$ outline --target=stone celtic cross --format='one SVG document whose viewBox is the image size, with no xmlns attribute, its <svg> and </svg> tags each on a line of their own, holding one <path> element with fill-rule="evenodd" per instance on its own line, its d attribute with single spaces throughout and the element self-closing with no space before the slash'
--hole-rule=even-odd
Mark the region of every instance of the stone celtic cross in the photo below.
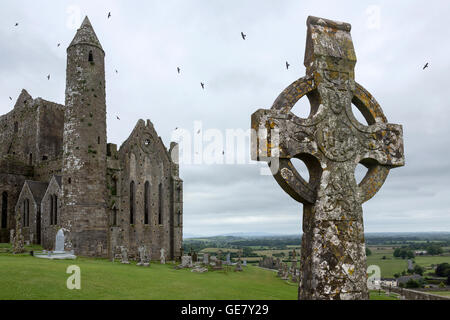
<svg viewBox="0 0 450 320">
<path fill-rule="evenodd" d="M 301 256 L 301 279 L 299 289 L 299 299 L 368 299 L 365 247 L 363 225 L 362 204 L 374 196 L 383 184 L 391 168 L 404 166 L 403 139 L 402 126 L 388 123 L 383 111 L 372 95 L 354 80 L 354 69 L 356 58 L 350 32 L 350 24 L 308 16 L 305 60 L 306 75 L 293 83 L 282 92 L 269 110 L 260 109 L 252 115 L 252 160 L 267 161 L 277 182 L 291 197 L 303 204 L 303 232 Z M 311 110 L 309 117 L 305 119 L 298 117 L 290 111 L 299 99 L 305 96 L 309 99 Z M 306 182 L 291 164 L 293 157 L 302 160 L 308 168 L 310 179 Z M 368 168 L 367 174 L 358 185 L 353 172 L 359 162 Z M 352 112 L 352 103 L 357 107 L 367 122 L 367 126 L 358 122 Z"/>
</svg>

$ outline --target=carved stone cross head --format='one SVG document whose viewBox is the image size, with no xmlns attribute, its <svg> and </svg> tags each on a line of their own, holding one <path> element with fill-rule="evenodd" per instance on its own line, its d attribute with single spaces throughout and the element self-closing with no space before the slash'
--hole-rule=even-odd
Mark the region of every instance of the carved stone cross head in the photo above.
<svg viewBox="0 0 450 320">
<path fill-rule="evenodd" d="M 252 115 L 252 128 L 254 133 L 252 141 L 252 160 L 267 161 L 277 182 L 294 199 L 304 204 L 302 252 L 302 275 L 298 297 L 304 299 L 363 299 L 368 297 L 366 282 L 366 265 L 361 204 L 373 197 L 383 184 L 391 168 L 404 165 L 402 126 L 388 123 L 383 111 L 373 96 L 354 80 L 354 69 L 356 58 L 350 33 L 351 25 L 314 17 L 308 17 L 305 59 L 306 75 L 293 83 L 282 92 L 269 110 L 260 109 Z M 309 99 L 311 110 L 308 118 L 299 118 L 290 111 L 298 100 L 305 96 Z M 310 177 L 309 182 L 302 178 L 291 162 L 292 157 L 303 161 L 308 169 Z M 355 182 L 354 171 L 359 162 L 368 168 L 368 172 L 359 185 Z M 352 112 L 352 103 L 357 107 L 367 122 L 367 126 L 358 122 Z"/>
</svg>

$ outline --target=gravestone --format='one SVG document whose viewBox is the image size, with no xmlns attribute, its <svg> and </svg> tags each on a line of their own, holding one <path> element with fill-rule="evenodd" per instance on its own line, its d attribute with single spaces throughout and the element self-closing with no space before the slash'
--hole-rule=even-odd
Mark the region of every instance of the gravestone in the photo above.
<svg viewBox="0 0 450 320">
<path fill-rule="evenodd" d="M 64 233 L 62 229 L 59 229 L 56 235 L 55 244 L 55 251 L 54 249 L 53 253 L 65 253 L 65 238 Z"/>
<path fill-rule="evenodd" d="M 243 261 L 243 266 L 247 266 L 247 261 L 245 258 Z"/>
<path fill-rule="evenodd" d="M 115 260 L 120 260 L 121 258 L 121 247 L 117 246 L 116 245 L 114 252 L 112 260 L 112 262 L 115 262 Z"/>
<path fill-rule="evenodd" d="M 291 267 L 292 273 L 295 273 L 297 266 L 297 262 L 295 249 L 294 248 L 292 256 L 293 258 L 292 257 Z"/>
<path fill-rule="evenodd" d="M 203 255 L 203 264 L 205 265 L 209 265 L 209 255 L 210 254 L 206 253 L 204 254 Z"/>
<path fill-rule="evenodd" d="M 161 248 L 160 253 L 160 262 L 161 264 L 165 264 L 166 263 L 165 250 L 164 248 Z"/>
<path fill-rule="evenodd" d="M 289 272 L 287 263 L 283 264 L 283 268 L 282 277 L 281 275 L 282 280 L 288 280 L 289 278 Z"/>
<path fill-rule="evenodd" d="M 283 263 L 281 264 L 280 265 L 278 269 L 277 276 L 280 277 L 283 275 L 283 269 L 284 271 Z"/>
<path fill-rule="evenodd" d="M 188 255 L 184 255 L 186 256 L 182 256 L 181 265 L 182 268 L 189 268 L 193 267 L 192 260 L 192 256 Z"/>
<path fill-rule="evenodd" d="M 227 253 L 226 258 L 226 264 L 229 265 L 231 264 L 231 257 L 230 253 Z"/>
<path fill-rule="evenodd" d="M 136 265 L 138 266 L 142 266 L 147 267 L 150 265 L 149 262 L 150 261 L 149 256 L 147 249 L 147 248 L 145 245 L 141 245 L 138 249 L 139 257 L 139 261 Z"/>
<path fill-rule="evenodd" d="M 252 160 L 267 161 L 278 184 L 293 198 L 303 204 L 303 227 L 299 299 L 368 299 L 362 204 L 374 196 L 383 184 L 391 168 L 404 166 L 403 138 L 402 126 L 389 123 L 377 101 L 370 93 L 355 81 L 354 70 L 356 59 L 350 31 L 350 24 L 308 16 L 305 58 L 306 75 L 293 83 L 281 93 L 269 110 L 260 109 L 252 115 Z M 307 96 L 311 106 L 310 115 L 306 119 L 297 117 L 290 111 L 300 98 Z M 290 160 L 295 158 L 303 160 L 309 172 L 309 182 L 303 179 Z M 367 167 L 369 171 L 360 183 L 356 183 L 354 172 L 358 162 Z M 358 122 L 352 112 L 352 102 L 367 120 L 367 125 Z"/>
<path fill-rule="evenodd" d="M 192 272 L 203 273 L 208 272 L 208 268 L 199 266 L 195 266 L 191 271 Z"/>
<path fill-rule="evenodd" d="M 123 246 L 121 246 L 121 263 L 124 264 L 130 264 L 130 262 L 128 260 L 128 251 L 127 247 Z"/>
<path fill-rule="evenodd" d="M 218 252 L 218 256 L 216 258 L 215 264 L 213 268 L 215 270 L 221 270 L 223 269 L 222 264 L 222 252 L 220 249 Z"/>
<path fill-rule="evenodd" d="M 194 251 L 192 254 L 192 259 L 194 263 L 197 262 L 198 258 L 198 254 Z"/>
<path fill-rule="evenodd" d="M 234 271 L 243 271 L 241 263 L 241 252 L 243 251 L 239 250 L 238 256 L 238 260 Z"/>
<path fill-rule="evenodd" d="M 217 259 L 214 266 L 213 267 L 214 270 L 221 270 L 223 269 L 222 265 L 222 261 L 221 259 Z"/>
<path fill-rule="evenodd" d="M 96 247 L 97 254 L 98 256 L 102 256 L 103 254 L 103 244 L 100 240 L 98 243 L 97 241 L 97 249 Z"/>
<path fill-rule="evenodd" d="M 296 270 L 294 270 L 294 273 L 293 271 L 291 281 L 295 283 L 296 283 L 300 280 L 299 279 L 297 275 Z"/>
</svg>

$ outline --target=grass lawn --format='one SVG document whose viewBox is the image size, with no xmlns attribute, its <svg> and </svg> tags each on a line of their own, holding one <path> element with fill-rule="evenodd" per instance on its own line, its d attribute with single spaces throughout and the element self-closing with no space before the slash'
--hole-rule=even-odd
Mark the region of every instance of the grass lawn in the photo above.
<svg viewBox="0 0 450 320">
<path fill-rule="evenodd" d="M 400 296 L 396 295 L 398 294 L 392 293 L 389 295 L 388 295 L 382 290 L 381 290 L 380 294 L 378 290 L 373 290 L 371 291 L 370 292 L 370 300 L 399 300 L 398 297 Z"/>
<path fill-rule="evenodd" d="M 281 280 L 276 277 L 276 272 L 262 269 L 255 266 L 244 267 L 244 272 L 225 271 L 218 271 L 202 273 L 194 273 L 187 269 L 175 270 L 171 264 L 162 265 L 157 262 L 151 264 L 150 268 L 138 267 L 134 264 L 126 265 L 104 259 L 84 258 L 78 258 L 74 260 L 53 260 L 41 259 L 25 254 L 16 255 L 8 254 L 0 254 L 0 270 L 5 270 L 9 272 L 0 272 L 0 300 L 7 299 L 65 299 L 148 299 L 163 300 L 170 299 L 219 300 L 226 299 L 239 300 L 243 299 L 258 300 L 297 300 L 297 284 Z M 66 286 L 66 282 L 69 276 L 66 272 L 69 265 L 78 265 L 81 270 L 81 290 L 69 290 Z M 388 300 L 393 298 L 371 292 L 371 299 L 377 300 L 381 299 Z"/>
<path fill-rule="evenodd" d="M 288 300 L 297 298 L 297 286 L 282 281 L 276 277 L 277 273 L 250 266 L 244 268 L 244 272 L 220 271 L 201 273 L 194 273 L 187 269 L 175 270 L 172 265 L 166 264 L 152 263 L 149 268 L 139 267 L 135 265 L 123 265 L 117 262 L 113 263 L 105 259 L 79 258 L 72 260 L 51 261 L 46 259 L 41 259 L 25 255 L 0 254 L 0 270 L 9 270 L 0 274 L 0 299 L 163 299 L 249 299 L 264 300 L 281 299 Z M 70 275 L 66 273 L 67 266 L 75 264 L 81 268 L 81 290 L 70 290 L 66 288 L 66 281 Z"/>
</svg>

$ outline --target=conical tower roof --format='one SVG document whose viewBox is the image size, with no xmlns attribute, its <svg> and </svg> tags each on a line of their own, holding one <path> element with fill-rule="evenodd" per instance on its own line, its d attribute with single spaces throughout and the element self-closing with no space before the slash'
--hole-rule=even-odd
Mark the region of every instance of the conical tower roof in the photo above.
<svg viewBox="0 0 450 320">
<path fill-rule="evenodd" d="M 83 22 L 77 32 L 69 47 L 79 44 L 86 44 L 95 46 L 99 48 L 103 51 L 103 49 L 87 16 L 86 16 Z"/>
</svg>

